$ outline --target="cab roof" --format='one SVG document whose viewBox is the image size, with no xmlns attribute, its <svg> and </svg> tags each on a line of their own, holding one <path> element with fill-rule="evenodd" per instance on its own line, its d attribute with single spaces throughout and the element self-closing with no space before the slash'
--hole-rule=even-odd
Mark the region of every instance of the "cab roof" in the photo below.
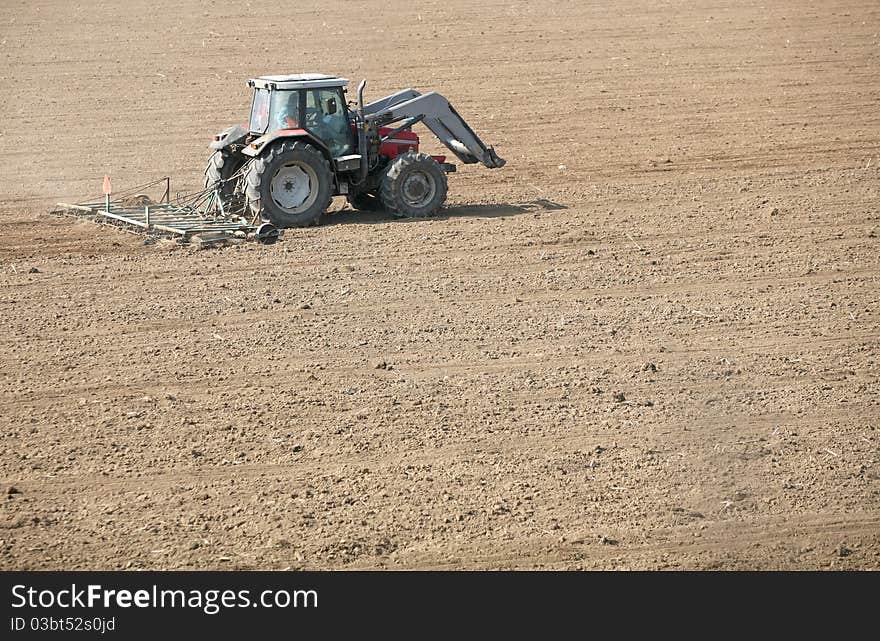
<svg viewBox="0 0 880 641">
<path fill-rule="evenodd" d="M 302 74 L 268 75 L 248 80 L 248 86 L 258 88 L 285 90 L 311 88 L 334 87 L 345 87 L 348 83 L 347 79 L 319 73 L 300 73 Z"/>
</svg>

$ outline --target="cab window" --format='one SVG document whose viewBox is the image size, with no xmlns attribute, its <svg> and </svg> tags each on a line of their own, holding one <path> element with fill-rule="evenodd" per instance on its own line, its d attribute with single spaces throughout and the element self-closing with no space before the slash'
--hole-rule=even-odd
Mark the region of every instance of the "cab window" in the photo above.
<svg viewBox="0 0 880 641">
<path fill-rule="evenodd" d="M 271 129 L 294 129 L 302 127 L 301 111 L 302 91 L 296 90 L 279 90 L 274 92 L 272 96 L 271 119 Z"/>
<path fill-rule="evenodd" d="M 305 127 L 327 144 L 333 156 L 337 157 L 350 153 L 352 146 L 352 133 L 345 108 L 344 93 L 340 87 L 308 90 L 305 101 L 304 118 Z"/>
<path fill-rule="evenodd" d="M 250 131 L 262 133 L 266 131 L 268 125 L 269 115 L 269 91 L 265 89 L 255 89 L 249 125 Z"/>
</svg>

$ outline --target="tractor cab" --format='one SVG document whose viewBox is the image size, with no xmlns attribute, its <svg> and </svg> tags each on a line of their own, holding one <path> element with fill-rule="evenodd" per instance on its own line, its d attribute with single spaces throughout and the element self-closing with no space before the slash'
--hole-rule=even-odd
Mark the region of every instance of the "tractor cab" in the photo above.
<svg viewBox="0 0 880 641">
<path fill-rule="evenodd" d="M 333 157 L 337 157 L 352 153 L 355 143 L 343 89 L 348 83 L 347 79 L 316 73 L 301 74 L 264 76 L 248 81 L 248 85 L 254 89 L 254 95 L 248 129 L 253 134 L 262 135 L 275 130 L 306 130 L 326 145 Z"/>
</svg>

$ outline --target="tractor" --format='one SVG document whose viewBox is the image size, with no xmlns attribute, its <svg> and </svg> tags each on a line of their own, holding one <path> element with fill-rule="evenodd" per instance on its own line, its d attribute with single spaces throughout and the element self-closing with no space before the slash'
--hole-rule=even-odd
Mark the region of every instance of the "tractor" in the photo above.
<svg viewBox="0 0 880 641">
<path fill-rule="evenodd" d="M 247 81 L 254 93 L 248 126 L 233 125 L 216 134 L 209 146 L 212 151 L 205 173 L 205 188 L 216 195 L 217 204 L 224 212 L 245 215 L 278 228 L 301 227 L 319 224 L 334 195 L 345 196 L 356 210 L 385 209 L 399 217 L 430 217 L 437 213 L 447 197 L 447 175 L 457 168 L 444 157 L 419 152 L 419 137 L 411 128 L 423 122 L 462 163 L 481 163 L 489 168 L 501 168 L 506 162 L 482 142 L 446 99 L 434 92 L 422 94 L 410 88 L 365 105 L 363 95 L 366 81 L 360 82 L 355 105 L 345 102 L 347 79 L 323 74 L 266 75 Z"/>
</svg>

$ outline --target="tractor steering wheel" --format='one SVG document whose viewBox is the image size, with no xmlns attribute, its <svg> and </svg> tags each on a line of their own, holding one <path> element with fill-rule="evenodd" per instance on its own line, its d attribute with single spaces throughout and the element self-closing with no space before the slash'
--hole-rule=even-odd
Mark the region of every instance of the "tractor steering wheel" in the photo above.
<svg viewBox="0 0 880 641">
<path fill-rule="evenodd" d="M 305 126 L 311 128 L 318 124 L 319 120 L 319 114 L 317 110 L 313 108 L 306 108 L 305 113 Z"/>
</svg>

